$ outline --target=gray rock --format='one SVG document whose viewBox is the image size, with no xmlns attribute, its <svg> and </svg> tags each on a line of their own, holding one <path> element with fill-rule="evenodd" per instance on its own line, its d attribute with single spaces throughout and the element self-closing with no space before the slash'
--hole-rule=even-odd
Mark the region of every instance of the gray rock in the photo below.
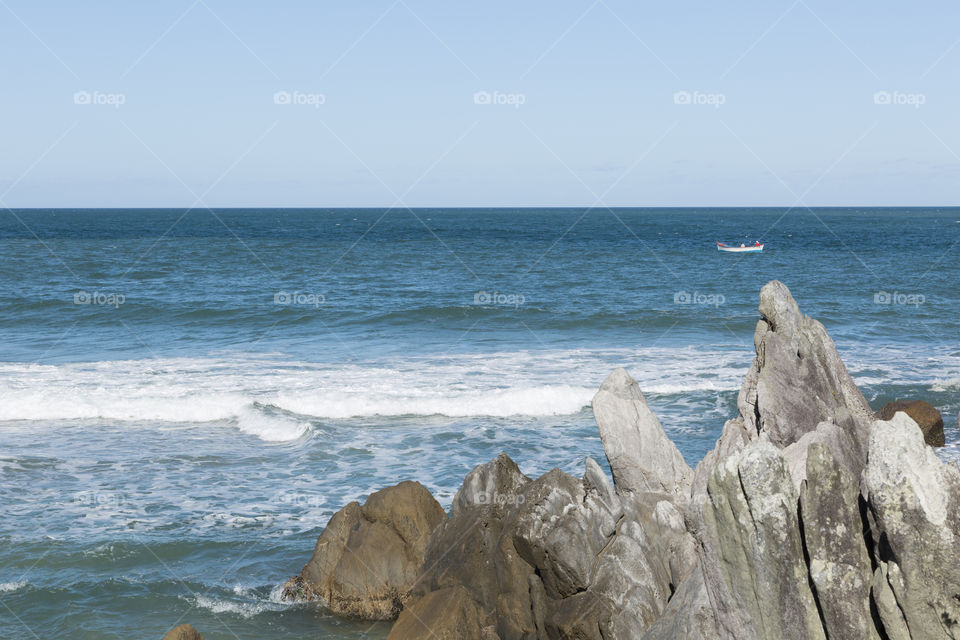
<svg viewBox="0 0 960 640">
<path fill-rule="evenodd" d="M 686 638 L 780 640 L 960 638 L 960 564 L 954 561 L 960 530 L 960 468 L 942 464 L 924 443 L 918 426 L 903 412 L 888 422 L 875 422 L 821 323 L 802 315 L 786 287 L 774 280 L 761 291 L 760 319 L 754 337 L 756 356 L 738 396 L 738 417 L 726 423 L 715 447 L 692 474 L 628 374 L 621 369 L 609 376 L 594 399 L 594 411 L 615 483 L 588 457 L 582 480 L 556 469 L 530 481 L 505 455 L 472 471 L 454 500 L 453 517 L 441 523 L 429 539 L 419 580 L 406 602 L 410 614 L 395 625 L 391 640 L 423 638 L 427 619 L 451 637 L 515 640 L 570 638 L 605 640 Z M 328 543 L 335 547 L 340 539 L 333 519 Z"/>
<path fill-rule="evenodd" d="M 292 600 L 322 600 L 334 613 L 371 620 L 393 619 L 397 616 L 417 579 L 431 532 L 447 517 L 442 508 L 421 484 L 408 481 L 372 494 L 363 506 L 353 501 L 334 515 L 318 540 L 312 557 L 302 571 L 285 585 L 284 598 Z"/>
<path fill-rule="evenodd" d="M 681 511 L 666 499 L 650 507 L 645 495 L 618 496 L 600 466 L 587 458 L 583 480 L 555 469 L 524 485 L 517 501 L 485 504 L 469 503 L 437 528 L 428 545 L 423 565 L 423 577 L 411 595 L 415 602 L 439 590 L 462 586 L 503 638 L 515 639 L 539 637 L 632 638 L 656 620 L 666 605 L 676 586 L 690 574 L 697 562 L 694 538 L 687 532 Z M 491 476 L 492 469 L 512 469 L 512 463 L 502 459 L 478 467 L 477 478 Z M 489 486 L 472 478 L 464 486 Z"/>
<path fill-rule="evenodd" d="M 884 562 L 880 562 L 874 574 L 871 586 L 871 597 L 876 609 L 885 637 L 891 640 L 910 640 L 911 636 L 902 612 L 899 607 L 888 579 L 888 565 Z"/>
<path fill-rule="evenodd" d="M 637 384 L 624 369 L 620 368 L 609 375 L 592 401 L 593 410 L 599 429 L 604 448 L 618 493 L 644 493 L 663 494 L 673 500 L 685 501 L 689 491 L 692 473 L 679 451 L 668 437 L 659 421 L 649 408 Z"/>
<path fill-rule="evenodd" d="M 695 500 L 701 502 L 705 499 L 707 483 L 711 472 L 719 461 L 738 451 L 742 450 L 753 438 L 756 434 L 747 431 L 741 418 L 726 421 L 714 449 L 707 453 L 697 466 L 695 472 L 691 490 Z"/>
<path fill-rule="evenodd" d="M 888 585 L 912 638 L 960 638 L 960 565 L 956 561 L 957 538 L 960 533 L 960 471 L 955 465 L 942 463 L 924 442 L 922 434 L 908 414 L 898 411 L 890 421 L 876 421 L 871 434 L 868 462 L 863 479 L 876 530 L 872 532 L 876 545 L 874 553 L 883 571 L 879 592 L 878 608 L 886 594 L 882 582 Z M 883 618 L 884 627 L 899 627 L 889 614 Z"/>
<path fill-rule="evenodd" d="M 554 469 L 533 482 L 516 516 L 513 537 L 516 550 L 527 563 L 539 569 L 538 573 L 550 598 L 561 599 L 586 590 L 592 579 L 595 558 L 609 540 L 604 534 L 604 505 L 598 501 L 591 505 L 594 517 L 586 517 L 585 492 L 581 482 L 558 469 Z"/>
<path fill-rule="evenodd" d="M 832 452 L 832 447 L 824 442 L 813 442 L 806 455 L 806 472 L 800 492 L 800 511 L 810 576 L 826 634 L 830 638 L 879 638 L 871 617 L 870 598 L 872 578 L 870 558 L 862 533 L 863 526 L 859 509 L 859 480 L 850 475 L 845 465 Z"/>
<path fill-rule="evenodd" d="M 699 465 L 694 484 L 694 493 L 702 491 L 713 468 L 727 455 L 743 447 L 745 438 L 754 439 L 762 432 L 767 434 L 771 443 L 784 449 L 824 422 L 832 422 L 847 432 L 854 449 L 856 465 L 850 472 L 859 476 L 866 457 L 866 443 L 873 418 L 869 406 L 847 371 L 831 339 L 822 324 L 802 314 L 786 286 L 778 281 L 770 281 L 761 291 L 759 311 L 763 317 L 757 324 L 754 336 L 756 355 L 738 396 L 738 419 L 725 427 L 716 447 Z"/>
<path fill-rule="evenodd" d="M 736 638 L 777 638 L 816 639 L 825 638 L 814 597 L 811 591 L 797 513 L 798 497 L 783 456 L 764 436 L 723 460 L 711 474 L 707 489 L 710 502 L 703 505 L 703 565 L 706 588 L 719 625 L 721 637 Z"/>
<path fill-rule="evenodd" d="M 686 638 L 704 640 L 719 640 L 720 636 L 717 627 L 717 623 L 707 595 L 702 569 L 698 564 L 673 596 L 660 616 L 642 636 L 642 640 L 673 640 Z"/>
<path fill-rule="evenodd" d="M 613 505 L 618 502 L 615 490 L 605 474 L 597 462 L 588 456 L 585 461 L 585 472 L 583 480 L 585 490 L 594 492 L 607 504 Z"/>
<path fill-rule="evenodd" d="M 493 504 L 502 506 L 514 503 L 522 493 L 523 488 L 531 479 L 524 475 L 514 461 L 503 452 L 497 458 L 488 463 L 477 466 L 467 475 L 461 487 L 454 497 L 451 512 L 454 518 L 465 509 L 477 506 Z"/>
<path fill-rule="evenodd" d="M 783 455 L 787 462 L 795 487 L 799 491 L 802 483 L 807 477 L 807 462 L 809 448 L 814 444 L 824 444 L 832 451 L 836 460 L 846 471 L 848 475 L 853 474 L 852 470 L 860 468 L 857 452 L 847 432 L 831 422 L 821 422 L 816 429 L 805 434 L 796 442 L 789 445 L 783 449 Z"/>
</svg>

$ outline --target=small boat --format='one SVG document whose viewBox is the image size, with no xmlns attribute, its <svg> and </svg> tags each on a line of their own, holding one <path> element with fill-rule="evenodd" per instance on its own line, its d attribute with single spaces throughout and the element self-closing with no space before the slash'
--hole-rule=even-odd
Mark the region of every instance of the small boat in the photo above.
<svg viewBox="0 0 960 640">
<path fill-rule="evenodd" d="M 741 244 L 738 246 L 732 246 L 716 241 L 718 251 L 733 252 L 763 252 L 764 244 L 758 242 L 753 245 L 747 245 Z"/>
</svg>

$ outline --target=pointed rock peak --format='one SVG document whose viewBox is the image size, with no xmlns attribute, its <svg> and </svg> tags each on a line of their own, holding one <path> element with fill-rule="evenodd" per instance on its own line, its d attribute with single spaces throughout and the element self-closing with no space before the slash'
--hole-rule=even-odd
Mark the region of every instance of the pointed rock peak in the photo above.
<svg viewBox="0 0 960 640">
<path fill-rule="evenodd" d="M 609 374 L 602 384 L 600 391 L 605 390 L 622 397 L 629 397 L 631 391 L 631 387 L 636 384 L 635 380 L 630 375 L 623 367 L 619 367 Z"/>
<path fill-rule="evenodd" d="M 872 411 L 848 372 L 824 326 L 813 318 L 804 316 L 786 286 L 778 281 L 772 281 L 762 288 L 759 309 L 764 318 L 758 325 L 754 338 L 756 356 L 738 397 L 738 409 L 745 428 L 750 433 L 766 432 L 775 446 L 782 448 L 797 442 L 803 435 L 816 429 L 821 422 L 832 421 L 848 433 L 856 450 L 859 468 L 850 469 L 858 477 L 865 459 L 869 427 L 873 419 Z"/>
<path fill-rule="evenodd" d="M 679 451 L 666 434 L 658 419 L 649 408 L 635 380 L 624 369 L 620 368 L 609 375 L 593 399 L 592 405 L 604 448 L 618 493 L 653 493 L 666 494 L 674 498 L 686 496 L 689 490 L 692 473 Z"/>
<path fill-rule="evenodd" d="M 768 283 L 761 289 L 759 311 L 773 330 L 788 336 L 792 335 L 803 320 L 803 316 L 797 304 L 786 285 L 776 279 Z"/>
<path fill-rule="evenodd" d="M 585 461 L 584 485 L 585 489 L 594 491 L 603 499 L 609 502 L 613 502 L 615 495 L 615 491 L 603 470 L 593 458 L 587 457 Z"/>
<path fill-rule="evenodd" d="M 524 475 L 514 461 L 505 453 L 500 453 L 497 458 L 487 463 L 476 466 L 466 477 L 463 484 L 454 497 L 451 510 L 454 516 L 474 506 L 512 504 L 524 486 L 530 482 L 530 478 Z"/>
</svg>

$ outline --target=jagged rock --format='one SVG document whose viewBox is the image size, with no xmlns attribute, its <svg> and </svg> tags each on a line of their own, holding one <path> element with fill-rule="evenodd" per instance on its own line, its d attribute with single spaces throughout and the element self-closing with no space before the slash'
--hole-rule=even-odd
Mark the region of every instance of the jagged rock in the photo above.
<svg viewBox="0 0 960 640">
<path fill-rule="evenodd" d="M 438 590 L 462 586 L 484 613 L 488 615 L 502 638 L 522 638 L 536 630 L 528 578 L 538 579 L 532 567 L 521 558 L 514 547 L 511 526 L 515 517 L 513 513 L 522 500 L 515 500 L 513 504 L 475 504 L 468 508 L 459 509 L 457 514 L 439 525 L 432 536 L 426 550 L 421 570 L 422 576 L 410 595 L 415 598 L 422 598 Z M 422 635 L 396 635 L 406 640 L 418 640 Z M 526 491 L 520 495 L 526 500 Z"/>
<path fill-rule="evenodd" d="M 744 445 L 744 433 L 752 440 L 765 432 L 771 443 L 780 448 L 788 447 L 823 422 L 832 422 L 846 431 L 855 450 L 856 467 L 850 472 L 859 476 L 866 458 L 866 444 L 873 417 L 869 406 L 847 371 L 832 340 L 821 323 L 802 314 L 787 287 L 778 281 L 771 281 L 762 288 L 759 308 L 762 318 L 757 325 L 754 336 L 756 355 L 738 396 L 738 412 L 742 430 L 725 428 L 712 455 L 708 455 L 698 468 L 695 490 L 702 490 L 711 471 L 723 458 Z"/>
<path fill-rule="evenodd" d="M 614 505 L 618 502 L 615 490 L 605 474 L 597 462 L 588 456 L 585 460 L 585 472 L 583 480 L 585 490 L 595 492 L 604 503 L 610 505 Z"/>
<path fill-rule="evenodd" d="M 489 463 L 477 466 L 467 475 L 461 487 L 454 497 L 451 512 L 454 518 L 464 510 L 473 506 L 493 504 L 501 506 L 511 504 L 521 497 L 523 487 L 530 482 L 530 478 L 524 475 L 514 461 L 502 452 L 498 457 Z"/>
<path fill-rule="evenodd" d="M 712 471 L 707 488 L 710 503 L 703 505 L 703 566 L 706 585 L 722 636 L 733 638 L 821 639 L 825 637 L 814 598 L 811 591 L 797 513 L 798 496 L 781 452 L 763 436 L 727 458 Z"/>
<path fill-rule="evenodd" d="M 943 418 L 939 411 L 928 402 L 918 400 L 908 401 L 899 400 L 887 403 L 876 415 L 879 420 L 890 421 L 897 411 L 903 411 L 915 421 L 923 433 L 925 442 L 932 446 L 941 447 L 945 445 L 944 423 Z"/>
<path fill-rule="evenodd" d="M 676 585 L 686 578 L 696 564 L 695 541 L 686 530 L 682 513 L 667 499 L 652 506 L 640 495 L 619 496 L 595 460 L 587 458 L 583 480 L 555 469 L 526 484 L 505 455 L 490 463 L 476 468 L 458 495 L 470 495 L 476 487 L 523 487 L 518 499 L 484 504 L 469 500 L 461 501 L 455 515 L 438 527 L 429 543 L 424 562 L 424 576 L 413 592 L 419 598 L 444 589 L 463 587 L 503 639 L 569 637 L 630 639 L 660 616 Z"/>
<path fill-rule="evenodd" d="M 694 475 L 691 492 L 695 500 L 702 502 L 705 498 L 706 488 L 709 477 L 717 462 L 740 450 L 747 445 L 756 434 L 747 431 L 741 418 L 726 421 L 714 449 L 707 453 L 697 466 Z"/>
<path fill-rule="evenodd" d="M 834 455 L 832 446 L 823 442 L 813 442 L 806 455 L 806 472 L 800 492 L 800 510 L 803 538 L 808 559 L 809 572 L 825 629 L 828 638 L 880 639 L 870 614 L 871 565 L 867 547 L 862 534 L 862 523 L 858 500 L 860 496 L 859 481 L 850 475 L 845 464 Z"/>
<path fill-rule="evenodd" d="M 807 460 L 809 448 L 814 444 L 819 443 L 824 444 L 833 452 L 837 462 L 847 470 L 848 475 L 860 467 L 855 448 L 847 432 L 831 422 L 822 422 L 817 426 L 816 430 L 806 433 L 796 442 L 783 449 L 783 455 L 787 462 L 795 487 L 799 492 L 802 482 L 807 478 L 808 468 Z"/>
<path fill-rule="evenodd" d="M 702 568 L 698 565 L 680 586 L 661 615 L 641 638 L 645 640 L 674 640 L 678 639 L 719 640 L 716 619 L 707 596 Z"/>
<path fill-rule="evenodd" d="M 440 640 L 485 640 L 490 637 L 489 632 L 485 632 L 485 616 L 464 587 L 456 586 L 431 592 L 400 613 L 386 640 L 402 640 L 416 638 Z"/>
<path fill-rule="evenodd" d="M 592 401 L 592 407 L 617 491 L 621 493 L 662 493 L 674 500 L 686 500 L 693 474 L 679 451 L 666 434 L 659 421 L 649 408 L 637 384 L 624 369 L 620 368 L 609 375 Z"/>
<path fill-rule="evenodd" d="M 882 573 L 874 579 L 878 608 L 885 629 L 903 629 L 889 601 L 891 593 L 912 638 L 960 638 L 960 566 L 956 561 L 957 536 L 960 532 L 960 471 L 955 464 L 943 464 L 926 444 L 914 421 L 905 412 L 897 412 L 890 421 L 876 421 L 869 442 L 869 457 L 863 480 L 875 528 L 871 533 L 876 547 L 873 551 Z"/>
<path fill-rule="evenodd" d="M 526 496 L 526 502 L 518 512 L 513 534 L 515 547 L 522 558 L 531 565 L 539 569 L 538 574 L 543 582 L 548 596 L 554 599 L 562 599 L 586 590 L 592 579 L 596 557 L 610 539 L 606 531 L 616 527 L 619 514 L 611 513 L 607 505 L 598 500 L 587 505 L 587 496 L 581 482 L 556 468 L 533 482 Z"/>
<path fill-rule="evenodd" d="M 430 534 L 447 517 L 442 508 L 425 487 L 416 482 L 407 481 L 372 494 L 363 506 L 353 501 L 334 515 L 318 540 L 312 557 L 300 574 L 288 582 L 284 590 L 285 598 L 295 600 L 322 600 L 334 613 L 372 620 L 393 619 L 398 614 L 418 576 Z"/>
<path fill-rule="evenodd" d="M 875 421 L 821 324 L 802 315 L 786 287 L 775 280 L 763 288 L 755 342 L 757 355 L 738 396 L 738 417 L 727 422 L 716 445 L 692 474 L 646 404 L 636 383 L 621 368 L 606 379 L 593 404 L 614 484 L 594 460 L 587 458 L 582 480 L 556 469 L 530 481 L 505 454 L 471 471 L 454 500 L 451 519 L 442 520 L 428 540 L 420 574 L 389 639 L 412 640 L 426 637 L 519 640 L 570 638 L 597 640 L 664 640 L 668 638 L 814 640 L 960 638 L 960 564 L 953 561 L 960 531 L 960 468 L 939 462 L 906 412 L 897 412 L 889 422 Z M 363 513 L 355 503 L 330 521 L 327 551 L 319 558 L 341 558 Z"/>
<path fill-rule="evenodd" d="M 163 638 L 163 640 L 204 640 L 202 635 L 190 624 L 182 624 L 169 631 Z"/>
<path fill-rule="evenodd" d="M 881 561 L 874 573 L 871 585 L 871 597 L 876 609 L 885 637 L 891 640 L 911 640 L 910 633 L 889 582 L 887 564 Z"/>
</svg>

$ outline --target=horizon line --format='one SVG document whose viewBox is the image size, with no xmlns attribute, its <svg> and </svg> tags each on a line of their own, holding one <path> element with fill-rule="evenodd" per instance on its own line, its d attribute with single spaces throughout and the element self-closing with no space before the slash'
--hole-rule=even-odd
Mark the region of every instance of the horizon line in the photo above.
<svg viewBox="0 0 960 640">
<path fill-rule="evenodd" d="M 960 204 L 940 204 L 884 205 L 859 204 L 855 205 L 813 205 L 809 206 L 785 205 L 617 205 L 613 206 L 579 205 L 427 205 L 419 206 L 359 205 L 343 206 L 335 205 L 285 206 L 214 205 L 208 206 L 164 205 L 74 206 L 5 206 L 0 208 L 11 211 L 64 210 L 84 210 L 88 211 L 107 210 L 113 211 L 126 210 L 191 210 L 202 211 L 214 209 L 219 210 L 389 210 L 488 210 L 507 209 L 534 210 L 553 209 L 558 210 L 569 209 L 573 210 L 594 209 L 598 210 L 653 209 L 687 210 L 700 209 L 773 209 L 802 211 L 807 210 L 834 209 L 955 209 L 960 208 Z"/>
</svg>

